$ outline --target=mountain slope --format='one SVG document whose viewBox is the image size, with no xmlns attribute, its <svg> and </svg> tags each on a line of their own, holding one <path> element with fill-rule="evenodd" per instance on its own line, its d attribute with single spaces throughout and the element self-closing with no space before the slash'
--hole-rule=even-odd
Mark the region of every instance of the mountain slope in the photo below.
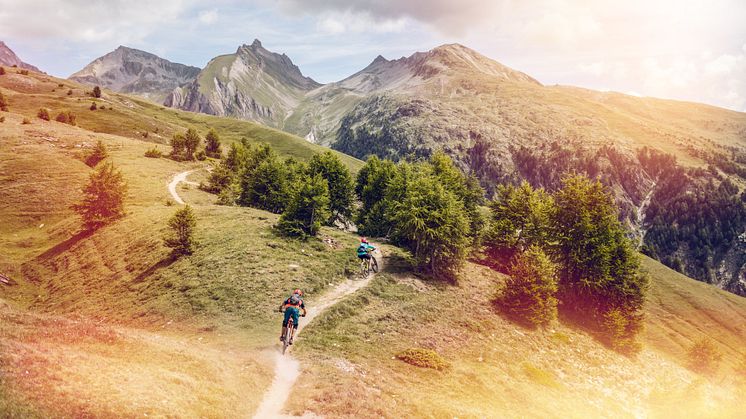
<svg viewBox="0 0 746 419">
<path fill-rule="evenodd" d="M 5 66 L 16 66 L 20 68 L 31 70 L 38 72 L 41 72 L 38 68 L 32 65 L 28 64 L 24 62 L 2 41 L 0 41 L 0 65 Z"/>
<path fill-rule="evenodd" d="M 230 116 L 257 121 L 273 127 L 279 127 L 281 123 L 293 110 L 306 92 L 320 86 L 315 81 L 302 75 L 300 71 L 286 55 L 273 53 L 263 48 L 259 40 L 255 40 L 251 45 L 243 45 L 233 54 L 219 56 L 210 61 L 200 73 L 195 81 L 185 87 L 177 89 L 166 99 L 165 104 L 172 107 L 221 116 Z"/>
<path fill-rule="evenodd" d="M 172 262 L 162 241 L 167 221 L 178 207 L 168 204 L 167 182 L 177 173 L 196 168 L 190 180 L 199 181 L 207 175 L 200 163 L 144 158 L 143 153 L 169 135 L 195 125 L 200 132 L 215 126 L 226 143 L 242 136 L 272 144 L 286 155 L 306 156 L 321 148 L 294 136 L 244 121 L 186 113 L 104 90 L 106 110 L 88 111 L 89 99 L 79 84 L 38 74 L 0 76 L 0 88 L 11 104 L 0 134 L 0 270 L 20 282 L 16 287 L 0 286 L 0 417 L 251 416 L 272 380 L 272 365 L 280 318 L 276 307 L 284 292 L 301 286 L 312 308 L 318 296 L 356 270 L 354 251 L 358 236 L 324 227 L 321 240 L 289 241 L 272 232 L 279 216 L 255 209 L 213 205 L 215 197 L 185 184 L 178 191 L 196 212 L 198 245 L 193 255 Z M 714 416 L 738 413 L 740 399 L 732 379 L 745 345 L 746 300 L 690 280 L 647 258 L 644 263 L 653 279 L 641 358 L 629 359 L 604 348 L 588 334 L 560 323 L 548 331 L 528 331 L 509 322 L 493 310 L 491 300 L 505 277 L 481 265 L 469 263 L 458 286 L 416 278 L 399 250 L 383 245 L 389 271 L 376 276 L 370 287 L 315 319 L 293 347 L 304 366 L 289 407 L 293 413 L 315 412 L 328 417 L 494 416 L 497 411 L 516 416 Z M 71 208 L 91 171 L 79 158 L 97 139 L 103 141 L 129 185 L 124 218 L 91 234 L 80 234 L 80 221 Z M 722 370 L 710 381 L 683 368 L 685 348 L 702 336 L 710 336 L 724 355 Z M 444 371 L 421 369 L 391 358 L 409 346 L 436 349 L 452 366 Z M 79 116 L 79 126 L 39 120 L 33 114 L 40 107 L 70 109 Z M 51 91 L 63 82 L 62 93 Z"/>
<path fill-rule="evenodd" d="M 81 70 L 71 75 L 68 79 L 88 85 L 98 85 L 119 92 L 136 94 L 161 104 L 169 94 L 175 89 L 193 81 L 199 72 L 198 68 L 171 62 L 149 53 L 121 46 L 114 51 L 94 60 Z"/>
</svg>

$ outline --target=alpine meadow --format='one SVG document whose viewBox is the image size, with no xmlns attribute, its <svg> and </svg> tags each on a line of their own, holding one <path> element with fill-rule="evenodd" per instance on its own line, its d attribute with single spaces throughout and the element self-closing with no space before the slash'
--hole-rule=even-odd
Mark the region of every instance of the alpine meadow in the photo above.
<svg viewBox="0 0 746 419">
<path fill-rule="evenodd" d="M 0 6 L 0 256 L 0 418 L 206 417 L 215 418 L 742 418 L 746 396 L 746 83 L 745 6 L 726 0 L 613 5 L 533 0 L 523 5 L 505 1 L 360 2 L 198 2 L 55 4 L 36 0 Z"/>
</svg>

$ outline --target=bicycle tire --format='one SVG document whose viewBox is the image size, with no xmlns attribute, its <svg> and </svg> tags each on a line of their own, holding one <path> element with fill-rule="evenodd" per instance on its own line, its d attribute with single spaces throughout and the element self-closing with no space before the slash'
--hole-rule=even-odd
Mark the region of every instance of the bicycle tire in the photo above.
<svg viewBox="0 0 746 419">
<path fill-rule="evenodd" d="M 374 273 L 378 273 L 379 271 L 379 269 L 377 261 L 375 257 L 371 257 L 371 263 L 370 261 L 371 268 Z"/>
<path fill-rule="evenodd" d="M 287 327 L 284 343 L 283 341 L 282 355 L 283 354 L 284 355 L 289 345 L 289 341 L 292 335 L 293 322 L 292 318 L 288 320 Z"/>
</svg>

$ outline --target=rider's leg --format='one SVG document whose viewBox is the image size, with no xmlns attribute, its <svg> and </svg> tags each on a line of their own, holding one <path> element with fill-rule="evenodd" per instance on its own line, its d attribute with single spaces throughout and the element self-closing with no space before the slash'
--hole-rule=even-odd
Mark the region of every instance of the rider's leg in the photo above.
<svg viewBox="0 0 746 419">
<path fill-rule="evenodd" d="M 299 319 L 298 314 L 299 316 L 299 310 L 296 309 L 292 314 L 293 320 L 293 328 L 291 331 L 291 335 L 289 343 L 290 344 L 292 345 L 295 333 L 297 332 L 298 327 L 299 323 Z"/>
<path fill-rule="evenodd" d="M 287 324 L 290 317 L 291 316 L 290 309 L 286 309 L 285 311 L 283 320 L 282 325 L 282 332 L 280 338 L 281 341 L 284 341 L 286 333 L 287 333 Z"/>
<path fill-rule="evenodd" d="M 287 327 L 283 325 L 282 330 L 280 337 L 280 341 L 284 341 L 287 330 Z"/>
</svg>

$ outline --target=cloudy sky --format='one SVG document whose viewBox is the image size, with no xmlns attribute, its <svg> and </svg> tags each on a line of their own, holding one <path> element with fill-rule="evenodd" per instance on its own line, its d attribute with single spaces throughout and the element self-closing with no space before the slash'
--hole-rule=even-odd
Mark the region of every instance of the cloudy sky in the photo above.
<svg viewBox="0 0 746 419">
<path fill-rule="evenodd" d="M 628 0 L 624 1 L 576 0 L 376 0 L 214 0 L 210 2 L 191 0 L 0 0 L 0 40 L 4 40 L 21 58 L 54 75 L 66 77 L 95 58 L 123 45 L 152 52 L 170 60 L 201 67 L 215 55 L 234 52 L 238 45 L 260 39 L 267 49 L 288 54 L 304 73 L 321 82 L 337 81 L 363 68 L 379 54 L 391 60 L 446 43 L 459 42 L 513 68 L 523 71 L 546 84 L 566 84 L 647 96 L 699 101 L 746 112 L 746 0 Z"/>
</svg>

